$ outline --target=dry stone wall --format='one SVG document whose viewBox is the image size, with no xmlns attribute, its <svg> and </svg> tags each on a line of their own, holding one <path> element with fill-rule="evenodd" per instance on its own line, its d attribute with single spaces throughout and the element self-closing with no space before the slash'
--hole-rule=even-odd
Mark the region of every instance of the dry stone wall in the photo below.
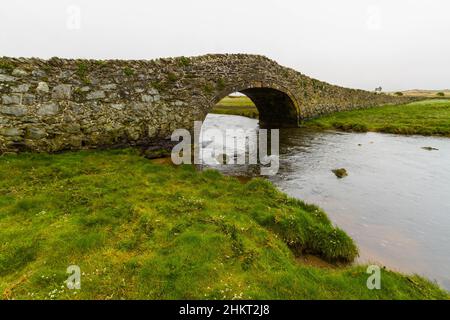
<svg viewBox="0 0 450 320">
<path fill-rule="evenodd" d="M 292 69 L 284 67 L 263 56 L 238 54 L 234 55 L 207 55 L 189 58 L 185 57 L 137 61 L 125 60 L 77 60 L 53 58 L 48 60 L 29 58 L 0 58 L 0 153 L 27 151 L 54 152 L 63 150 L 114 146 L 121 145 L 155 144 L 168 138 L 175 128 L 192 129 L 194 120 L 203 120 L 206 115 L 219 100 L 232 92 L 239 91 L 247 93 L 256 103 L 263 121 L 275 123 L 279 126 L 297 126 L 303 119 L 336 111 L 371 107 L 387 103 L 406 103 L 407 98 L 376 94 L 367 91 L 343 88 L 310 78 Z"/>
</svg>

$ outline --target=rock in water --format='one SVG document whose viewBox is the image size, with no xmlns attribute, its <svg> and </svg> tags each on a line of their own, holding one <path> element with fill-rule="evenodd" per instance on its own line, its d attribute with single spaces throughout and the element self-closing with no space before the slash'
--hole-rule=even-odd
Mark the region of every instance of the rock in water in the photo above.
<svg viewBox="0 0 450 320">
<path fill-rule="evenodd" d="M 348 174 L 345 168 L 340 168 L 338 169 L 333 169 L 332 171 L 336 176 L 338 178 L 342 178 L 348 176 Z"/>
<path fill-rule="evenodd" d="M 440 150 L 438 149 L 433 147 L 427 146 L 429 147 L 422 147 L 422 149 L 430 151 L 436 150 Z"/>
</svg>

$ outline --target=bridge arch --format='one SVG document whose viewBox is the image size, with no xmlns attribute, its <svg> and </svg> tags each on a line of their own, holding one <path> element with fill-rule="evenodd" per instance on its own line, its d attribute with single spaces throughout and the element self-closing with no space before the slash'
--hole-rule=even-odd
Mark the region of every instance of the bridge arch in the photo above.
<svg viewBox="0 0 450 320">
<path fill-rule="evenodd" d="M 265 127 L 294 127 L 298 126 L 301 112 L 300 111 L 299 105 L 294 95 L 292 94 L 285 88 L 276 84 L 270 83 L 270 84 L 258 81 L 254 81 L 250 82 L 245 82 L 232 86 L 226 88 L 213 98 L 212 107 L 225 97 L 235 92 L 242 93 L 252 100 L 258 110 L 260 126 Z"/>
</svg>

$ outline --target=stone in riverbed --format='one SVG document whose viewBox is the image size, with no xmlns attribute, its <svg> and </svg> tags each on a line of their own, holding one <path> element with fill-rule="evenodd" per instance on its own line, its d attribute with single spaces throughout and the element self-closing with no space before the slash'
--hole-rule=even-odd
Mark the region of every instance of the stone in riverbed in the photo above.
<svg viewBox="0 0 450 320">
<path fill-rule="evenodd" d="M 344 177 L 348 176 L 348 174 L 345 168 L 341 168 L 337 169 L 333 169 L 332 171 L 336 176 L 336 177 L 340 179 L 340 178 L 344 178 Z"/>
<path fill-rule="evenodd" d="M 439 149 L 432 147 L 428 146 L 427 147 L 423 147 L 421 148 L 428 151 L 432 151 L 439 150 Z"/>
</svg>

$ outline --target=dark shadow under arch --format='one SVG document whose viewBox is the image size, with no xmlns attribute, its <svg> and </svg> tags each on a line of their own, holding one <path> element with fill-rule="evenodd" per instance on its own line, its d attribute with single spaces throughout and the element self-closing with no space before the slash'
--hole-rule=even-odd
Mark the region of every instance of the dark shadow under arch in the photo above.
<svg viewBox="0 0 450 320">
<path fill-rule="evenodd" d="M 258 110 L 260 126 L 268 128 L 298 127 L 300 112 L 298 104 L 292 94 L 283 88 L 272 84 L 270 85 L 266 85 L 261 82 L 251 83 L 245 83 L 230 87 L 222 91 L 220 95 L 214 98 L 213 105 L 217 103 L 223 98 L 234 92 L 242 93 L 252 100 Z"/>
<path fill-rule="evenodd" d="M 261 87 L 263 88 L 251 88 L 238 91 L 243 94 L 244 94 L 250 98 L 258 109 L 259 115 L 260 126 L 265 127 L 296 127 L 298 124 L 298 113 L 295 104 L 291 98 L 285 93 L 276 89 Z"/>
</svg>

